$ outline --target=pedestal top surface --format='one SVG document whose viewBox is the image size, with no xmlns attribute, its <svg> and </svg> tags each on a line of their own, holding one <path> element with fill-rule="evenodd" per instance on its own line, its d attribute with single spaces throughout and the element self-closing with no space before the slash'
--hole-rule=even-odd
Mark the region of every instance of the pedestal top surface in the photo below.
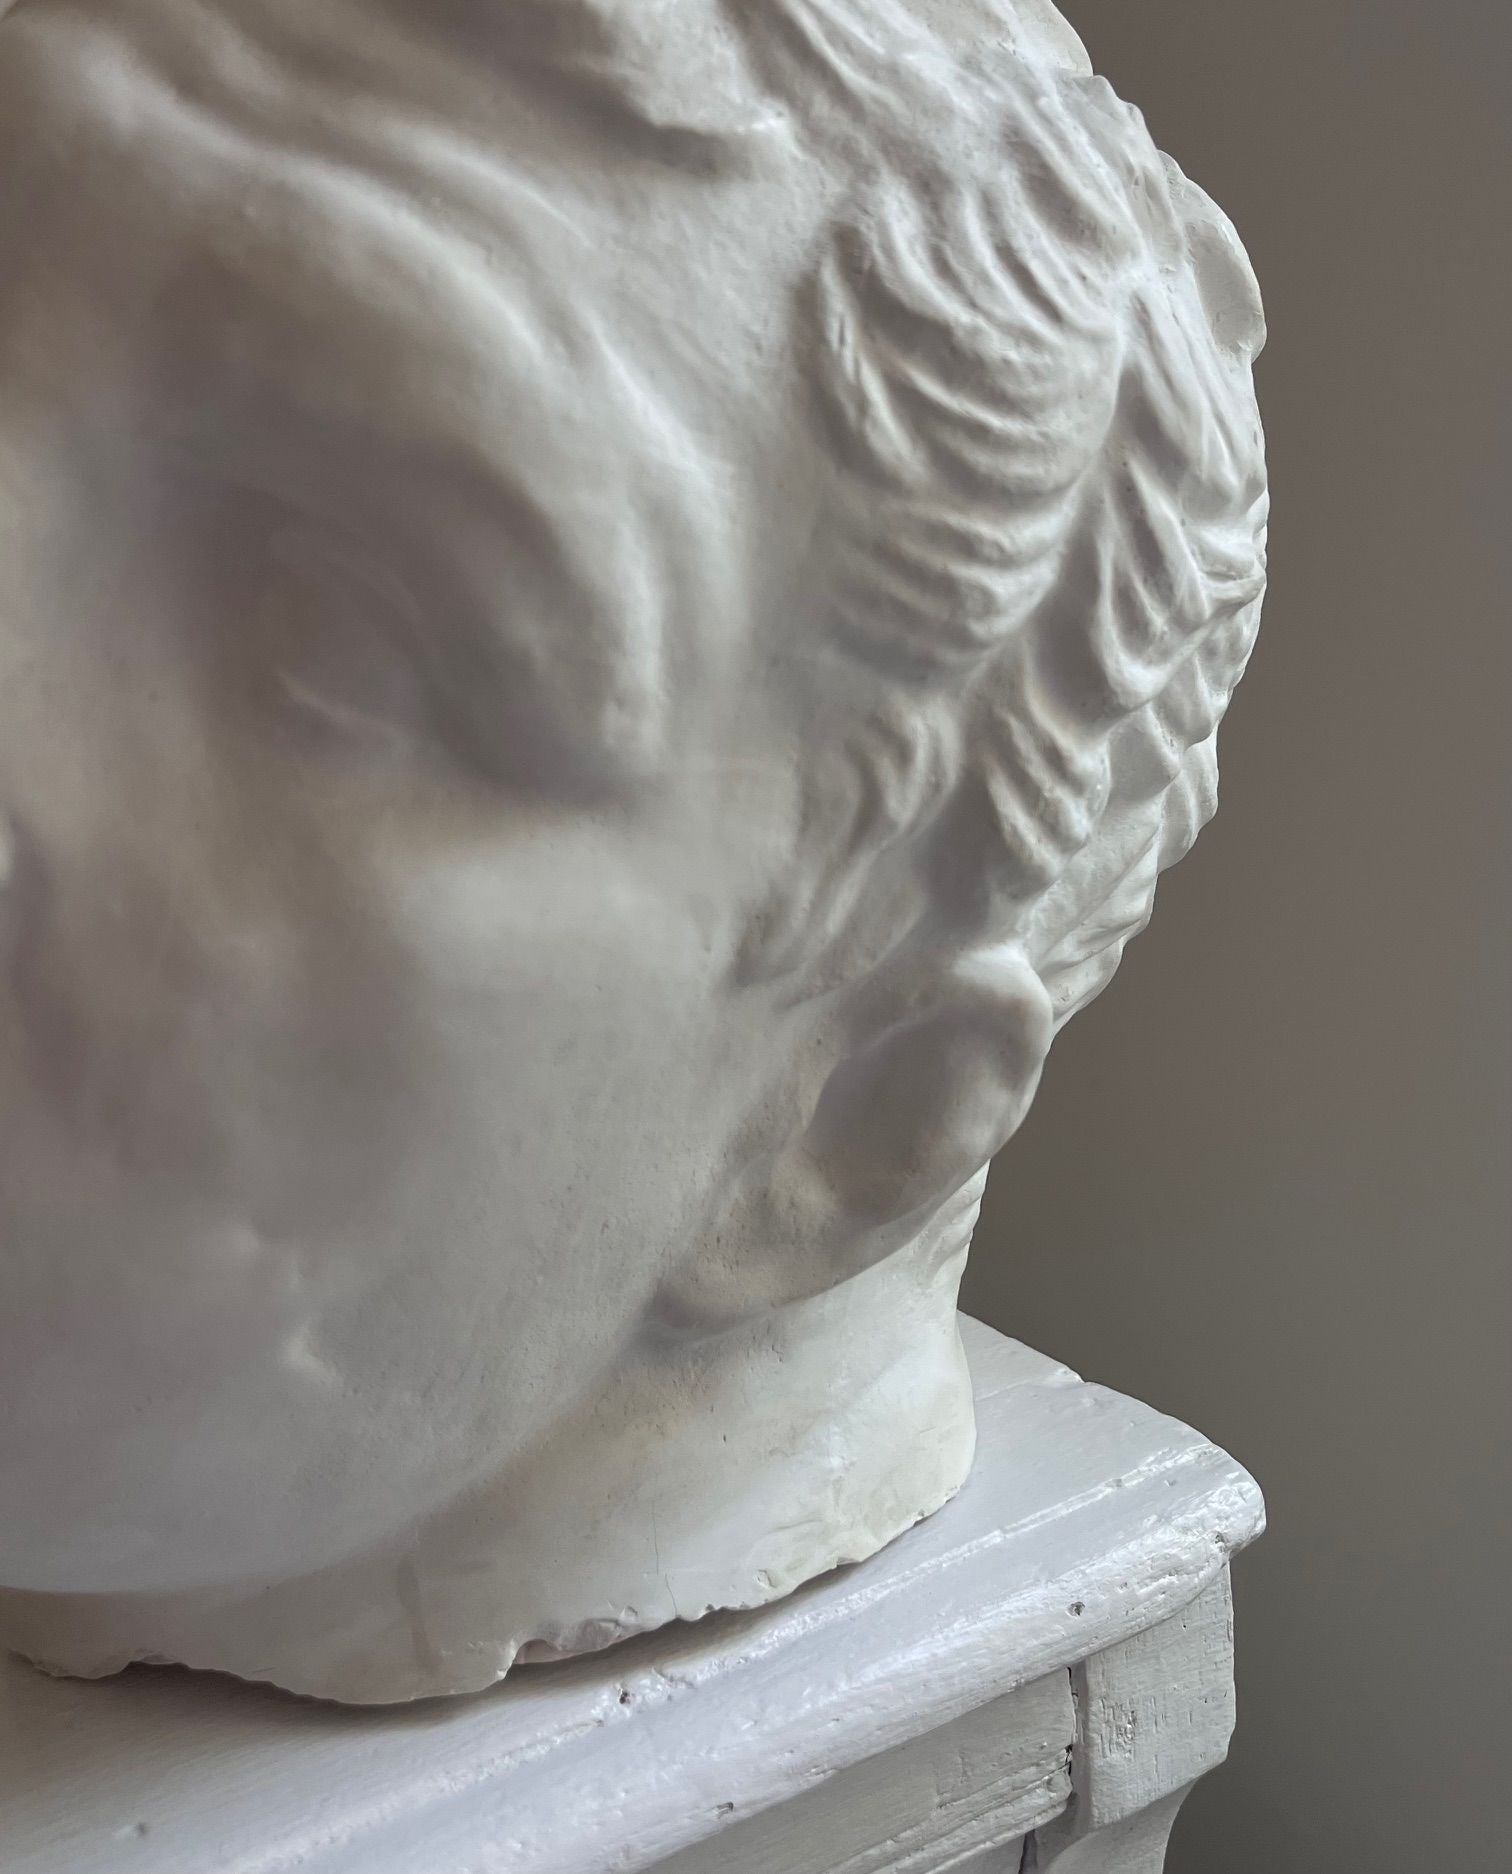
<svg viewBox="0 0 1512 1874">
<path fill-rule="evenodd" d="M 962 1320 L 980 1417 L 977 1467 L 959 1498 L 869 1561 L 836 1573 L 767 1608 L 670 1628 L 580 1661 L 522 1669 L 490 1694 L 381 1710 L 335 1708 L 212 1675 L 140 1667 L 107 1682 L 52 1681 L 15 1660 L 0 1660 L 0 1862 L 9 1874 L 303 1874 L 597 1874 L 641 1869 L 821 1780 L 1158 1623 L 1195 1597 L 1264 1525 L 1259 1489 L 1234 1460 L 1182 1424 L 1096 1385 L 974 1321 Z"/>
</svg>

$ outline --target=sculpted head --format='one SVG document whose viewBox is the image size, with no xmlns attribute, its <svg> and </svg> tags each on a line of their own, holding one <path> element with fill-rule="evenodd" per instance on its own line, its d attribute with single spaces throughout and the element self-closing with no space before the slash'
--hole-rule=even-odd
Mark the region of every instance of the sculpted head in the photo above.
<svg viewBox="0 0 1512 1874">
<path fill-rule="evenodd" d="M 156 1592 L 321 1569 L 432 1514 L 590 1404 L 628 1350 L 710 1348 L 911 1257 L 954 1284 L 988 1161 L 1022 1120 L 1055 1029 L 1099 991 L 1213 804 L 1215 727 L 1250 648 L 1263 578 L 1264 473 L 1250 381 L 1260 306 L 1235 236 L 1039 5 L 868 0 L 446 0 L 21 0 L 0 32 L 0 772 L 0 1585 L 44 1592 Z"/>
</svg>

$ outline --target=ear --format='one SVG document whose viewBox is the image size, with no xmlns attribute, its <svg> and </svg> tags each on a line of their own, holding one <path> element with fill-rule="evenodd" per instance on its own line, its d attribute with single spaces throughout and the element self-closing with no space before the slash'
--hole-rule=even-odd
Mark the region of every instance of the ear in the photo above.
<svg viewBox="0 0 1512 1874">
<path fill-rule="evenodd" d="M 728 1203 L 719 1227 L 659 1290 L 650 1314 L 662 1330 L 704 1333 L 719 1330 L 760 1309 L 782 1306 L 830 1290 L 913 1241 L 955 1193 L 970 1183 L 1022 1122 L 1036 1089 L 1055 1026 L 1048 994 L 1019 949 L 1003 947 L 920 967 L 916 954 L 884 990 L 874 983 L 859 993 L 847 1044 L 804 1127 L 770 1156 L 759 1159 Z"/>
<path fill-rule="evenodd" d="M 777 1169 L 801 1207 L 823 1213 L 830 1239 L 872 1237 L 872 1254 L 858 1241 L 845 1260 L 863 1262 L 890 1251 L 895 1226 L 920 1223 L 980 1170 L 1015 1132 L 1032 1103 L 1055 1027 L 1051 1004 L 1041 980 L 1016 947 L 1004 946 L 970 953 L 909 988 L 906 1011 L 866 1039 L 831 1072 L 808 1126 Z"/>
</svg>

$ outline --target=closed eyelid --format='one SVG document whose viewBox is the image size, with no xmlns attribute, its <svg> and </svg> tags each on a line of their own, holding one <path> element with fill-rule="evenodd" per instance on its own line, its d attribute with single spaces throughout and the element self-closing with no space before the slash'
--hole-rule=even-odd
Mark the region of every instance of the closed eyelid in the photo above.
<svg viewBox="0 0 1512 1874">
<path fill-rule="evenodd" d="M 410 483 L 407 503 L 376 474 L 367 478 L 363 512 L 286 521 L 270 536 L 262 640 L 280 693 L 290 704 L 336 733 L 391 752 L 438 752 L 487 781 L 563 797 L 595 796 L 615 783 L 598 697 L 613 682 L 615 618 L 605 616 L 554 516 L 496 474 L 480 470 L 473 475 L 431 473 Z"/>
<path fill-rule="evenodd" d="M 346 733 L 359 732 L 391 743 L 396 747 L 403 745 L 405 738 L 398 726 L 371 712 L 336 702 L 310 686 L 289 669 L 280 669 L 278 673 L 279 684 L 294 703 Z"/>
</svg>

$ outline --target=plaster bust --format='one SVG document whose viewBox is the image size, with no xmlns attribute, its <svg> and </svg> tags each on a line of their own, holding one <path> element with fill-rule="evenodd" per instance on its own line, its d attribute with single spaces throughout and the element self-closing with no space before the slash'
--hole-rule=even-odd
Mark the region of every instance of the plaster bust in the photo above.
<svg viewBox="0 0 1512 1874">
<path fill-rule="evenodd" d="M 969 1470 L 973 1425 L 954 1300 L 988 1162 L 1024 1117 L 1055 1030 L 1099 992 L 1214 803 L 1214 731 L 1251 647 L 1263 582 L 1265 479 L 1250 367 L 1263 335 L 1255 285 L 1230 224 L 1151 142 L 1044 0 L 20 0 L 0 4 L 0 1639 L 55 1671 L 101 1675 L 139 1658 L 178 1660 L 354 1702 L 483 1688 L 511 1668 L 721 1607 L 754 1605 L 880 1546 L 950 1497 Z"/>
</svg>

